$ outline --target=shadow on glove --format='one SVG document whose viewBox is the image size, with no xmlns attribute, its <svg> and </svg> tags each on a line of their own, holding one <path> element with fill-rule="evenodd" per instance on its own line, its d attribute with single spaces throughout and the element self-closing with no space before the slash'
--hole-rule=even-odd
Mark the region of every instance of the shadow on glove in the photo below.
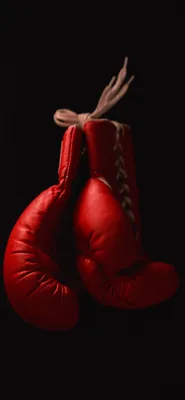
<svg viewBox="0 0 185 400">
<path fill-rule="evenodd" d="M 13 229 L 9 238 L 5 254 L 4 263 L 4 284 L 9 301 L 16 313 L 26 322 L 38 328 L 54 331 L 59 330 L 68 330 L 76 325 L 79 317 L 79 308 L 77 294 L 78 290 L 74 284 L 70 287 L 70 280 L 67 279 L 67 272 L 69 277 L 74 266 L 70 267 L 70 262 L 74 262 L 74 247 L 69 233 L 70 225 L 67 230 L 63 229 L 71 218 L 68 214 L 71 210 L 71 198 L 73 191 L 77 194 L 79 187 L 83 180 L 76 181 L 82 155 L 83 147 L 82 131 L 78 128 L 74 126 L 68 129 L 65 134 L 62 142 L 59 169 L 58 171 L 59 179 L 59 184 L 51 187 L 42 193 L 30 204 L 17 221 Z M 56 242 L 61 228 L 63 232 L 63 242 L 60 240 L 60 253 L 57 254 Z M 67 259 L 67 253 L 71 255 L 71 259 Z"/>
</svg>

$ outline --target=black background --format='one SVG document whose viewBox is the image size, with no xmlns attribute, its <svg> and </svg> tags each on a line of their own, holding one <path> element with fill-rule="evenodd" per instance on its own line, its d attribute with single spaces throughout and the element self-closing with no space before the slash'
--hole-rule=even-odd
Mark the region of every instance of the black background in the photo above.
<svg viewBox="0 0 185 400">
<path fill-rule="evenodd" d="M 184 257 L 184 243 L 183 200 L 184 165 L 183 144 L 184 134 L 183 111 L 183 16 L 180 10 L 170 6 L 166 9 L 149 9 L 122 3 L 118 8 L 114 3 L 101 9 L 94 3 L 88 3 L 84 6 L 69 4 L 60 9 L 58 3 L 39 9 L 31 0 L 22 5 L 16 5 L 6 1 L 6 8 L 1 15 L 2 20 L 0 80 L 1 118 L 0 116 L 1 142 L 1 214 L 1 266 L 8 236 L 16 220 L 28 204 L 42 191 L 57 181 L 57 172 L 61 139 L 64 132 L 53 123 L 53 114 L 57 108 L 69 108 L 77 112 L 87 112 L 93 110 L 101 92 L 112 76 L 118 73 L 123 63 L 125 55 L 129 57 L 128 76 L 134 73 L 135 79 L 127 94 L 108 115 L 112 119 L 128 123 L 132 126 L 143 227 L 143 238 L 145 247 L 153 258 L 167 261 L 174 264 L 178 270 L 181 278 L 181 288 L 177 296 L 168 303 L 141 315 L 136 314 L 132 317 L 103 310 L 95 305 L 90 307 L 90 331 L 100 335 L 103 330 L 109 332 L 114 328 L 115 334 L 125 322 L 126 339 L 149 346 L 150 352 L 156 346 L 158 350 L 158 360 L 164 360 L 165 371 L 170 357 L 179 357 L 175 365 L 180 365 L 184 344 Z M 44 335 L 27 328 L 14 316 L 9 308 L 1 282 L 2 293 L 1 316 L 3 330 L 7 333 L 18 329 L 25 334 L 25 329 L 30 330 L 32 335 Z M 87 329 L 85 320 L 80 331 L 81 336 Z M 173 372 L 173 361 L 168 369 Z M 120 342 L 123 348 L 124 337 Z M 60 340 L 64 340 L 61 333 Z"/>
</svg>

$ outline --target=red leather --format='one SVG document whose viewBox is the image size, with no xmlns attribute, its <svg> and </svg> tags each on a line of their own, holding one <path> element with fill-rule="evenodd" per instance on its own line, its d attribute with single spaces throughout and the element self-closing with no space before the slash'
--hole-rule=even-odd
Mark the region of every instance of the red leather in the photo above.
<svg viewBox="0 0 185 400">
<path fill-rule="evenodd" d="M 8 298 L 13 308 L 23 320 L 39 328 L 50 330 L 66 330 L 75 326 L 78 320 L 79 310 L 77 297 L 74 290 L 67 285 L 62 283 L 62 272 L 64 265 L 58 265 L 55 258 L 56 248 L 56 237 L 65 216 L 69 199 L 71 194 L 71 187 L 77 173 L 81 152 L 82 134 L 81 130 L 75 127 L 70 127 L 65 133 L 62 144 L 59 169 L 59 184 L 51 187 L 39 195 L 27 208 L 20 217 L 12 230 L 7 246 L 4 261 L 4 282 Z M 67 248 L 63 247 L 64 257 L 63 264 L 65 261 Z"/>
<path fill-rule="evenodd" d="M 119 192 L 119 183 L 116 178 L 116 154 L 113 150 L 116 138 L 116 130 L 113 124 L 105 120 L 87 122 L 84 128 L 86 137 L 91 176 L 83 190 L 76 208 L 74 222 L 75 226 L 76 244 L 78 251 L 78 269 L 85 286 L 91 295 L 102 304 L 119 308 L 145 308 L 169 299 L 176 291 L 179 285 L 179 278 L 173 266 L 162 262 L 152 262 L 143 250 L 141 240 L 141 227 L 138 203 L 138 191 L 136 179 L 131 132 L 129 128 L 125 127 L 124 135 L 121 140 L 122 149 L 127 175 L 127 184 L 129 185 L 137 229 L 139 235 L 136 239 L 130 219 L 121 205 L 121 196 Z M 96 177 L 104 177 L 113 190 L 101 181 Z"/>
<path fill-rule="evenodd" d="M 75 222 L 77 247 L 80 252 L 90 257 L 100 265 L 102 269 L 110 278 L 114 276 L 116 272 L 128 267 L 139 257 L 139 253 L 132 228 L 130 222 L 122 209 L 120 204 L 112 194 L 111 190 L 102 182 L 95 178 L 91 178 L 86 185 L 80 196 L 80 198 L 75 215 Z"/>
</svg>

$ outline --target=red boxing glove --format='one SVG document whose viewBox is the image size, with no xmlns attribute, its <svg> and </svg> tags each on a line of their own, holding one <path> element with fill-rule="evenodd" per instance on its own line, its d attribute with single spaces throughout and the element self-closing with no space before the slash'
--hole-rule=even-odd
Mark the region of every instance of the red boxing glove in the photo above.
<svg viewBox="0 0 185 400">
<path fill-rule="evenodd" d="M 59 169 L 59 184 L 51 187 L 39 195 L 26 209 L 16 223 L 12 231 L 7 245 L 4 262 L 4 282 L 7 295 L 13 308 L 22 319 L 36 327 L 49 330 L 66 330 L 75 326 L 78 320 L 78 301 L 75 293 L 73 289 L 62 283 L 62 274 L 63 264 L 60 268 L 55 259 L 56 240 L 56 236 L 65 216 L 72 189 L 72 185 L 76 177 L 81 154 L 82 138 L 82 131 L 72 125 L 65 133 L 62 144 Z M 64 244 L 63 249 L 65 263 L 66 246 Z"/>
<path fill-rule="evenodd" d="M 114 124 L 106 120 L 87 121 L 84 127 L 91 177 L 83 189 L 79 199 L 75 214 L 74 224 L 78 254 L 78 269 L 86 288 L 96 300 L 105 305 L 118 308 L 131 309 L 145 308 L 159 303 L 170 298 L 176 291 L 179 285 L 179 278 L 173 266 L 162 262 L 152 262 L 143 252 L 141 241 L 141 230 L 138 206 L 138 194 L 133 153 L 131 133 L 129 127 L 124 127 L 122 132 L 117 129 Z"/>
</svg>

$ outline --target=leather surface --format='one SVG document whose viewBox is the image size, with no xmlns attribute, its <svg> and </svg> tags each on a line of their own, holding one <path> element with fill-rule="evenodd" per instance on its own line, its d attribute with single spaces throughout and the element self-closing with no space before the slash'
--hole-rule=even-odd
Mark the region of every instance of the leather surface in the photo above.
<svg viewBox="0 0 185 400">
<path fill-rule="evenodd" d="M 78 269 L 85 286 L 91 295 L 102 304 L 119 308 L 145 308 L 169 299 L 176 291 L 179 285 L 179 278 L 173 266 L 163 262 L 152 262 L 142 249 L 141 230 L 138 201 L 138 190 L 137 186 L 131 132 L 129 128 L 125 128 L 125 133 L 122 138 L 123 154 L 127 176 L 127 182 L 129 186 L 133 205 L 133 210 L 139 230 L 139 238 L 136 240 L 129 218 L 119 200 L 119 192 L 116 186 L 116 176 L 113 146 L 116 134 L 115 127 L 108 121 L 91 121 L 85 124 L 84 130 L 87 140 L 87 148 L 90 165 L 91 176 L 81 194 L 76 208 L 75 219 L 76 244 L 78 251 Z M 103 176 L 112 187 L 113 191 L 96 177 Z"/>
<path fill-rule="evenodd" d="M 39 195 L 27 208 L 20 217 L 12 230 L 7 246 L 4 261 L 4 280 L 7 296 L 13 308 L 23 320 L 37 327 L 50 330 L 64 330 L 72 328 L 77 323 L 79 314 L 78 300 L 75 291 L 65 283 L 63 285 L 62 272 L 66 259 L 64 256 L 60 266 L 56 261 L 56 238 L 60 228 L 63 217 L 66 213 L 72 188 L 72 184 L 75 178 L 81 155 L 82 131 L 75 127 L 71 127 L 66 132 L 64 136 L 60 160 L 59 173 L 59 184 L 51 187 Z M 66 251 L 65 244 L 61 244 L 61 252 Z"/>
</svg>

